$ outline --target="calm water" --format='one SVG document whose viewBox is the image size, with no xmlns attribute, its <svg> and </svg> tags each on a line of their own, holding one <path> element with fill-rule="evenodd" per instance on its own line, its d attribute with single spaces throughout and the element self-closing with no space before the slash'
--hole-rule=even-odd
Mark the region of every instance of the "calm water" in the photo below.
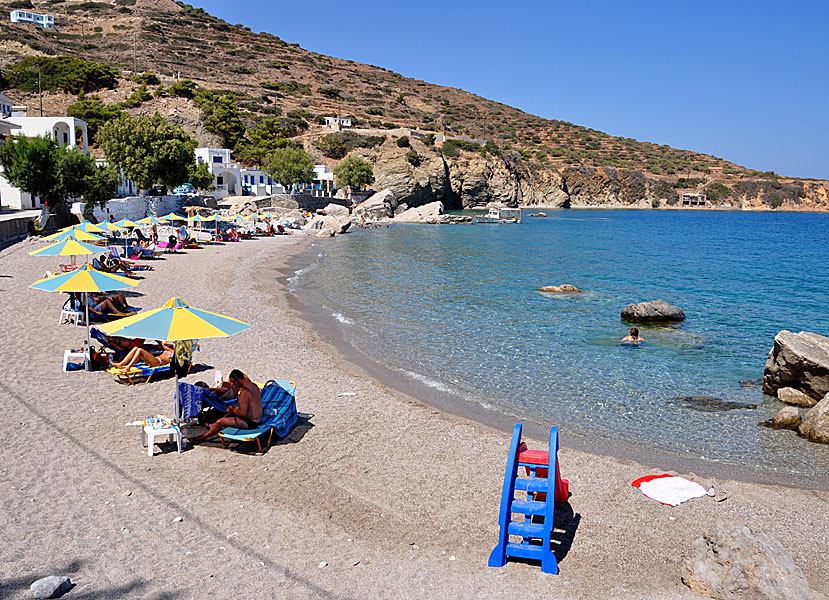
<svg viewBox="0 0 829 600">
<path fill-rule="evenodd" d="M 318 245 L 322 258 L 298 278 L 299 289 L 314 291 L 357 350 L 413 379 L 515 418 L 556 425 L 591 436 L 687 456 L 793 474 L 827 474 L 829 447 L 800 440 L 794 433 L 770 430 L 757 424 L 772 417 L 781 404 L 739 381 L 759 379 L 775 334 L 782 329 L 829 334 L 829 215 L 725 212 L 548 211 L 548 218 L 527 218 L 519 225 L 422 226 L 398 225 L 369 232 L 359 230 Z M 627 332 L 619 313 L 627 303 L 661 298 L 684 309 L 688 319 L 679 326 L 640 328 L 647 344 L 638 348 L 622 347 L 618 340 Z M 708 395 L 734 404 L 728 410 L 704 410 L 679 398 Z M 553 296 L 534 291 L 542 285 L 569 283 L 589 292 L 583 295 Z"/>
</svg>

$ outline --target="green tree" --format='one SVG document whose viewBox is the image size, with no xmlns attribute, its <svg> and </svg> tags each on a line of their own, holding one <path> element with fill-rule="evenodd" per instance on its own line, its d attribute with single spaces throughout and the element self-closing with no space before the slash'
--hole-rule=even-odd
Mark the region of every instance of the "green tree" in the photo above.
<svg viewBox="0 0 829 600">
<path fill-rule="evenodd" d="M 148 90 L 146 83 L 142 83 L 139 87 L 134 90 L 123 103 L 126 107 L 135 107 L 139 106 L 144 102 L 150 100 L 153 96 Z"/>
<path fill-rule="evenodd" d="M 410 147 L 410 141 L 408 137 L 409 136 L 403 136 L 399 138 L 398 138 L 396 142 L 397 146 L 402 148 L 406 147 Z"/>
<path fill-rule="evenodd" d="M 122 169 L 125 176 L 131 179 L 142 189 L 149 189 L 158 182 L 172 188 L 188 181 L 191 174 L 196 142 L 180 126 L 168 124 L 157 112 L 153 117 L 122 118 L 108 122 L 98 132 L 99 144 L 110 161 Z"/>
<path fill-rule="evenodd" d="M 89 207 L 95 204 L 103 206 L 114 194 L 118 182 L 117 173 L 110 167 L 98 167 L 92 157 L 78 150 L 60 146 L 48 137 L 29 138 L 16 135 L 13 140 L 0 147 L 0 164 L 8 181 L 23 191 L 37 196 L 49 206 L 51 212 L 60 216 L 61 220 L 68 221 L 69 212 L 67 202 L 71 198 L 83 198 Z"/>
<path fill-rule="evenodd" d="M 194 160 L 192 164 L 191 172 L 189 176 L 189 182 L 195 189 L 199 190 L 210 191 L 215 189 L 214 182 L 214 177 L 209 168 L 208 164 L 204 162 L 196 164 Z"/>
<path fill-rule="evenodd" d="M 93 96 L 79 101 L 72 104 L 67 108 L 67 115 L 71 117 L 79 118 L 87 123 L 87 129 L 90 140 L 94 143 L 96 142 L 98 129 L 105 123 L 113 119 L 120 117 L 123 113 L 122 109 L 116 104 L 105 105 L 98 97 Z"/>
<path fill-rule="evenodd" d="M 167 91 L 170 96 L 189 98 L 193 98 L 196 92 L 197 84 L 193 81 L 189 79 L 185 79 L 180 81 L 179 81 L 169 87 Z"/>
<path fill-rule="evenodd" d="M 201 110 L 201 119 L 207 130 L 221 137 L 225 148 L 235 149 L 244 139 L 245 127 L 240 117 L 239 110 L 231 93 L 221 97 L 211 91 L 201 91 L 195 95 L 195 103 Z"/>
<path fill-rule="evenodd" d="M 118 70 L 112 67 L 67 56 L 50 57 L 40 56 L 23 58 L 10 69 L 10 75 L 15 87 L 26 92 L 37 92 L 39 79 L 42 89 L 47 90 L 60 89 L 73 94 L 77 94 L 83 91 L 89 92 L 104 88 L 115 88 L 119 74 Z"/>
<path fill-rule="evenodd" d="M 276 149 L 287 147 L 290 143 L 289 136 L 290 131 L 285 126 L 282 118 L 270 118 L 264 120 L 254 127 L 248 130 L 247 134 L 249 139 L 238 147 L 234 155 L 240 161 L 251 164 L 263 164 L 266 157 Z"/>
<path fill-rule="evenodd" d="M 276 149 L 268 155 L 265 161 L 264 168 L 274 180 L 278 182 L 287 190 L 294 184 L 303 183 L 310 183 L 314 178 L 313 162 L 309 154 L 302 149 L 288 147 Z"/>
<path fill-rule="evenodd" d="M 370 163 L 359 157 L 354 156 L 350 156 L 334 169 L 335 180 L 339 188 L 348 188 L 353 191 L 359 191 L 374 182 L 373 168 Z"/>
</svg>

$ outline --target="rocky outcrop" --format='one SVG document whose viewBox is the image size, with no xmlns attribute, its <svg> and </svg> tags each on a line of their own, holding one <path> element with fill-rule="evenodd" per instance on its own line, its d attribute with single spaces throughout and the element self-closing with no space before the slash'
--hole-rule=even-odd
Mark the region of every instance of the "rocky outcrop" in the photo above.
<svg viewBox="0 0 829 600">
<path fill-rule="evenodd" d="M 784 406 L 772 420 L 772 426 L 776 428 L 787 429 L 796 429 L 801 425 L 802 421 L 799 409 L 795 406 Z"/>
<path fill-rule="evenodd" d="M 350 213 L 348 208 L 344 206 L 337 204 L 329 203 L 325 208 L 318 211 L 318 214 L 329 216 L 344 218 L 348 217 Z"/>
<path fill-rule="evenodd" d="M 560 285 L 550 285 L 541 287 L 537 291 L 541 292 L 552 293 L 583 293 L 584 291 L 570 284 L 562 284 Z"/>
<path fill-rule="evenodd" d="M 803 421 L 799 428 L 799 433 L 811 441 L 822 443 L 829 443 L 829 393 L 823 399 L 810 409 L 803 419 Z"/>
<path fill-rule="evenodd" d="M 621 315 L 622 319 L 631 322 L 677 322 L 686 319 L 684 312 L 679 307 L 669 304 L 663 300 L 656 300 L 634 304 L 629 304 L 622 310 Z"/>
<path fill-rule="evenodd" d="M 681 580 L 694 592 L 721 600 L 776 600 L 787 598 L 808 600 L 814 597 L 804 574 L 780 542 L 763 533 L 752 531 L 749 527 L 731 522 L 718 521 L 712 530 L 696 540 L 689 551 L 684 555 L 681 565 Z"/>
<path fill-rule="evenodd" d="M 392 189 L 385 189 L 373 195 L 353 208 L 352 216 L 356 219 L 364 218 L 371 221 L 384 220 L 393 217 L 398 204 L 397 199 Z"/>
<path fill-rule="evenodd" d="M 348 230 L 351 224 L 351 220 L 347 217 L 323 216 L 316 216 L 306 223 L 302 228 L 306 230 L 315 231 L 322 231 L 330 229 L 335 233 L 342 234 Z"/>
<path fill-rule="evenodd" d="M 788 405 L 805 407 L 809 408 L 817 404 L 817 400 L 793 388 L 785 387 L 787 388 L 780 388 L 777 393 L 778 400 Z"/>
<path fill-rule="evenodd" d="M 472 224 L 472 217 L 465 215 L 455 215 L 441 214 L 439 215 L 433 215 L 426 217 L 424 222 L 428 224 L 442 225 L 463 224 Z"/>
<path fill-rule="evenodd" d="M 801 391 L 816 399 L 820 399 L 829 392 L 829 338 L 809 332 L 794 333 L 784 329 L 776 335 L 764 369 L 764 391 L 773 395 L 781 387 L 791 387 Z"/>
<path fill-rule="evenodd" d="M 410 208 L 393 216 L 396 223 L 397 222 L 425 223 L 429 217 L 436 217 L 443 213 L 444 208 L 442 202 L 434 202 L 417 207 Z"/>
<path fill-rule="evenodd" d="M 319 231 L 316 235 L 317 238 L 331 238 L 335 236 L 335 230 L 329 227 L 327 227 L 319 230 Z"/>
</svg>

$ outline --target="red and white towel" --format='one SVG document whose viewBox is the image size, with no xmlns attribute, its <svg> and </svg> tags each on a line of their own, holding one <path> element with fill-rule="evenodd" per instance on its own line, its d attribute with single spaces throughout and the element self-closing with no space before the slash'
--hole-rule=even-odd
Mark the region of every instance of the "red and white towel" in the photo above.
<svg viewBox="0 0 829 600">
<path fill-rule="evenodd" d="M 632 482 L 632 486 L 638 488 L 644 495 L 665 505 L 676 506 L 688 500 L 706 495 L 706 490 L 699 484 L 684 478 L 667 474 L 650 475 L 639 478 Z"/>
</svg>

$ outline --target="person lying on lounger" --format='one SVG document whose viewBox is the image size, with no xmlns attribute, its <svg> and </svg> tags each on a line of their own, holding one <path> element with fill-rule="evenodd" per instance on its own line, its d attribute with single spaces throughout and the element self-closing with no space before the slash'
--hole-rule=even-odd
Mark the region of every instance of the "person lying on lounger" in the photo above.
<svg viewBox="0 0 829 600">
<path fill-rule="evenodd" d="M 262 419 L 262 406 L 260 389 L 245 374 L 237 369 L 230 371 L 227 381 L 218 388 L 209 389 L 218 395 L 226 394 L 238 400 L 238 406 L 230 406 L 223 415 L 213 422 L 205 422 L 208 426 L 208 431 L 204 434 L 189 439 L 192 443 L 197 444 L 217 434 L 224 428 L 231 427 L 242 429 L 252 429 L 258 426 Z"/>
<path fill-rule="evenodd" d="M 90 319 L 106 321 L 110 315 L 121 317 L 129 316 L 131 313 L 119 309 L 113 301 L 105 296 L 99 296 L 97 300 L 93 299 L 93 295 L 89 295 L 87 300 Z"/>
<path fill-rule="evenodd" d="M 116 308 L 116 312 L 123 313 L 127 313 L 134 308 L 128 302 L 125 295 L 119 292 L 110 294 L 102 293 L 93 293 L 89 294 L 95 304 L 109 300 L 112 305 Z"/>
<path fill-rule="evenodd" d="M 126 264 L 119 260 L 114 258 L 109 255 L 101 255 L 100 258 L 93 260 L 93 265 L 96 269 L 113 274 L 120 270 L 127 276 L 132 276 L 132 272 Z"/>
<path fill-rule="evenodd" d="M 138 362 L 143 362 L 152 367 L 157 367 L 166 365 L 170 363 L 174 354 L 174 346 L 162 341 L 161 344 L 163 351 L 160 355 L 154 355 L 148 351 L 141 347 L 133 347 L 127 354 L 124 359 L 118 362 L 112 363 L 113 367 L 120 368 L 127 370 L 134 366 Z"/>
</svg>

